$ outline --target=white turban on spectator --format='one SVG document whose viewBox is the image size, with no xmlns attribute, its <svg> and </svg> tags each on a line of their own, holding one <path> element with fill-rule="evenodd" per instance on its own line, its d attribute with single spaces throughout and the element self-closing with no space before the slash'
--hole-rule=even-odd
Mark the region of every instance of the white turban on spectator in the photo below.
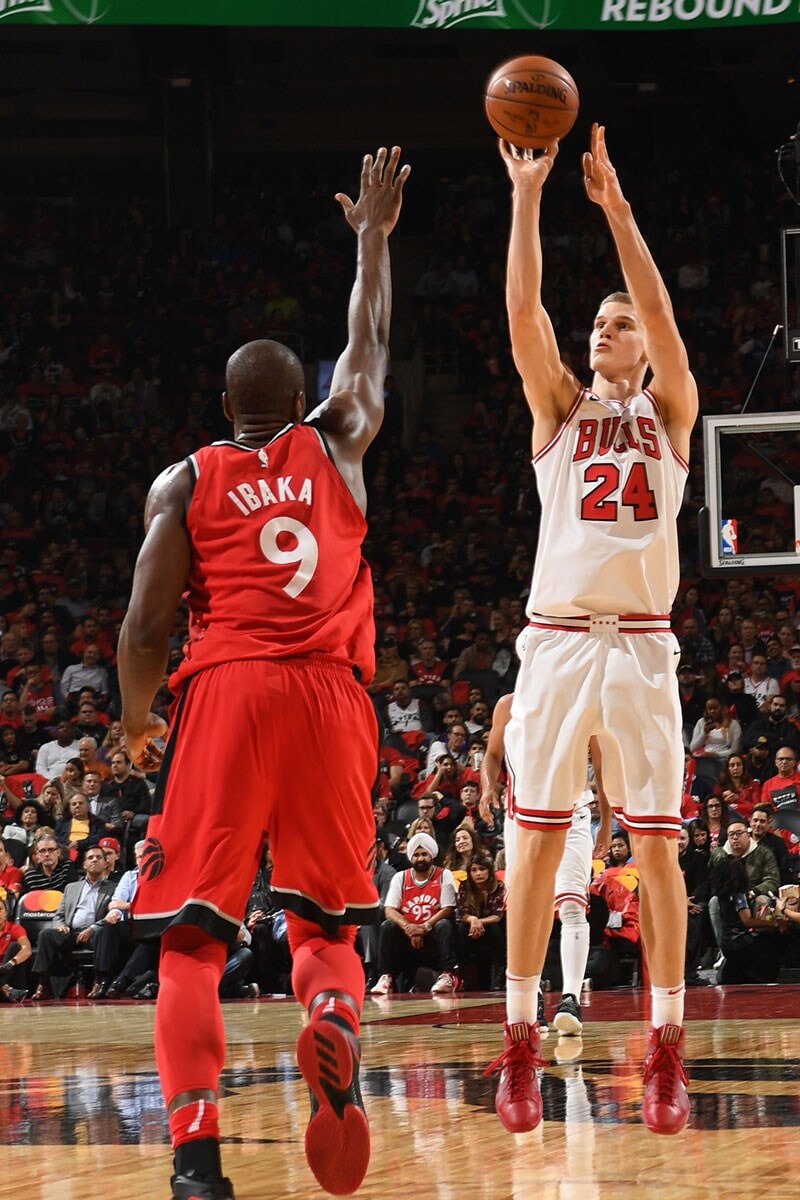
<svg viewBox="0 0 800 1200">
<path fill-rule="evenodd" d="M 439 848 L 435 839 L 425 832 L 418 832 L 410 838 L 408 843 L 406 853 L 410 861 L 415 850 L 420 847 L 426 850 L 431 856 L 434 861 L 437 857 Z"/>
</svg>

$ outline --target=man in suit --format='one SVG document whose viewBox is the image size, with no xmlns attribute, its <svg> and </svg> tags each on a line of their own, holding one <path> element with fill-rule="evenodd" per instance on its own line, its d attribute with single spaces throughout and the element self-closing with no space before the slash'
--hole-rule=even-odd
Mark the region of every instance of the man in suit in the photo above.
<svg viewBox="0 0 800 1200">
<path fill-rule="evenodd" d="M 77 947 L 92 947 L 98 930 L 106 916 L 116 885 L 105 878 L 106 862 L 102 849 L 98 846 L 87 848 L 84 857 L 85 879 L 67 885 L 62 899 L 50 925 L 42 930 L 39 936 L 33 972 L 40 980 L 32 996 L 33 1001 L 48 999 L 53 995 L 50 980 L 53 975 L 66 973 L 65 958 L 71 950 Z M 109 965 L 96 960 L 95 966 L 99 974 L 104 975 Z"/>
</svg>

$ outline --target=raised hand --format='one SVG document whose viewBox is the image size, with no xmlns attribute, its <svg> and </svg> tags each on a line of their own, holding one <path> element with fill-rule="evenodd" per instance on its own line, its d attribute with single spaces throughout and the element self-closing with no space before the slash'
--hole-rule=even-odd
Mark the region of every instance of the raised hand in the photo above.
<svg viewBox="0 0 800 1200">
<path fill-rule="evenodd" d="M 386 147 L 380 147 L 374 157 L 370 154 L 363 156 L 359 197 L 355 203 L 345 193 L 337 193 L 335 198 L 341 205 L 347 222 L 357 233 L 367 228 L 381 229 L 388 235 L 393 230 L 398 218 L 402 202 L 402 190 L 412 168 L 407 164 L 398 170 L 401 148 L 395 145 L 388 154 Z"/>
<path fill-rule="evenodd" d="M 608 155 L 605 138 L 605 127 L 594 123 L 591 132 L 591 150 L 583 154 L 583 169 L 586 192 L 589 199 L 607 211 L 626 202 L 618 180 L 616 171 Z"/>
<path fill-rule="evenodd" d="M 513 184 L 531 184 L 541 190 L 551 170 L 559 149 L 558 138 L 548 142 L 543 151 L 535 151 L 518 147 L 503 139 L 499 139 L 498 144 L 500 154 Z"/>
</svg>

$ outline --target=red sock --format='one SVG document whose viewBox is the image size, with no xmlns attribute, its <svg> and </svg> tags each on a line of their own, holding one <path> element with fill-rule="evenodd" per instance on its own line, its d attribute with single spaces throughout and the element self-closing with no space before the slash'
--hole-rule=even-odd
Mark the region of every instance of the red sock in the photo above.
<svg viewBox="0 0 800 1200">
<path fill-rule="evenodd" d="M 314 924 L 287 912 L 287 930 L 293 962 L 292 985 L 297 1000 L 308 1010 L 316 996 L 328 992 L 342 992 L 352 1000 L 352 1006 L 338 1000 L 335 1009 L 337 1014 L 345 1017 L 355 1033 L 358 1033 L 364 986 L 364 975 L 361 961 L 354 949 L 356 930 L 354 926 L 342 926 L 337 936 L 326 935 Z"/>
<path fill-rule="evenodd" d="M 171 1142 L 173 1149 L 187 1142 L 207 1138 L 211 1138 L 218 1142 L 220 1137 L 218 1107 L 214 1102 L 200 1099 L 187 1103 L 168 1115 Z"/>
<path fill-rule="evenodd" d="M 216 1095 L 225 1056 L 225 1038 L 218 989 L 227 954 L 225 944 L 194 926 L 176 926 L 163 935 L 159 972 L 159 988 L 155 1021 L 155 1051 L 164 1098 L 167 1105 L 180 1093 L 190 1091 L 207 1091 Z M 211 1136 L 207 1132 L 196 1136 Z"/>
</svg>

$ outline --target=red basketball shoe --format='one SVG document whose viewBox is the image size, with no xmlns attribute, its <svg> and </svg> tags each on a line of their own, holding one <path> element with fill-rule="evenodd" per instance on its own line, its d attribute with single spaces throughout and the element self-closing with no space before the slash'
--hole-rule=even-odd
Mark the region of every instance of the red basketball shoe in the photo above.
<svg viewBox="0 0 800 1200">
<path fill-rule="evenodd" d="M 485 1069 L 484 1076 L 499 1070 L 500 1076 L 495 1102 L 495 1107 L 502 1124 L 509 1132 L 518 1133 L 530 1131 L 536 1128 L 542 1120 L 543 1109 L 537 1070 L 547 1064 L 540 1058 L 540 1031 L 538 1023 L 517 1022 L 504 1024 L 504 1052 Z"/>
<path fill-rule="evenodd" d="M 334 1195 L 350 1194 L 358 1188 L 366 1173 L 370 1156 L 370 1136 L 359 1086 L 360 1044 L 345 1020 L 333 1015 L 313 1020 L 299 1035 L 296 1052 L 298 1065 L 311 1093 L 311 1115 L 305 1137 L 306 1156 L 310 1167 L 321 1187 Z"/>
<path fill-rule="evenodd" d="M 687 1087 L 688 1079 L 683 1062 L 685 1034 L 683 1029 L 674 1025 L 666 1025 L 656 1029 L 651 1027 L 648 1040 L 648 1048 L 644 1064 L 644 1092 L 642 1108 L 643 1123 L 652 1132 L 663 1134 L 677 1134 L 686 1126 L 690 1110 L 690 1104 Z"/>
</svg>

